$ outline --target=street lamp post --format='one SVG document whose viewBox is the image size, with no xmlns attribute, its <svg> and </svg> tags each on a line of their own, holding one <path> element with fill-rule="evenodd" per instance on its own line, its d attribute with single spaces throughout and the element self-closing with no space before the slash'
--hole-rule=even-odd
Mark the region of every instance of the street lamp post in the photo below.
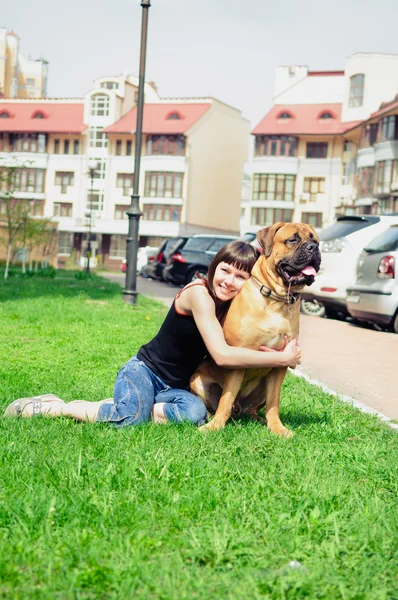
<svg viewBox="0 0 398 600">
<path fill-rule="evenodd" d="M 142 213 L 139 206 L 139 182 L 142 138 L 145 74 L 148 19 L 148 12 L 151 4 L 150 0 L 141 0 L 142 12 L 140 59 L 137 111 L 137 116 L 135 138 L 135 157 L 133 183 L 133 193 L 131 196 L 131 204 L 126 212 L 129 219 L 129 225 L 126 249 L 126 278 L 125 287 L 123 291 L 123 300 L 127 303 L 134 305 L 137 303 L 137 293 L 136 289 L 139 222 Z"/>
<path fill-rule="evenodd" d="M 86 215 L 89 219 L 88 226 L 88 240 L 86 256 L 87 258 L 86 270 L 89 275 L 90 271 L 90 267 L 91 247 L 91 239 L 92 217 L 92 203 L 93 195 L 94 179 L 95 173 L 98 167 L 97 161 L 91 159 L 88 163 L 88 167 L 91 184 L 90 187 L 90 196 L 89 209 Z"/>
</svg>

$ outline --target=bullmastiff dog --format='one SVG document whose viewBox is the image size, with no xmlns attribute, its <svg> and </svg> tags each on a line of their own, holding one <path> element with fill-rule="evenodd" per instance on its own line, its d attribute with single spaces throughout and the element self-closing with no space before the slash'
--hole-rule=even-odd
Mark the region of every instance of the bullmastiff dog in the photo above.
<svg viewBox="0 0 398 600">
<path fill-rule="evenodd" d="M 274 350 L 280 350 L 299 333 L 300 292 L 305 286 L 313 283 L 321 262 L 318 238 L 313 228 L 308 224 L 279 222 L 259 231 L 256 237 L 263 251 L 254 266 L 250 278 L 232 302 L 222 325 L 227 344 L 258 350 L 262 344 Z M 206 358 L 190 380 L 191 391 L 202 399 L 208 410 L 214 417 L 200 429 L 215 431 L 224 427 L 231 414 L 246 414 L 254 419 L 263 421 L 258 415 L 259 410 L 265 406 L 265 423 L 270 431 L 287 438 L 293 435 L 282 423 L 279 416 L 280 392 L 287 368 L 273 368 L 227 369 L 217 366 L 211 358 Z"/>
</svg>

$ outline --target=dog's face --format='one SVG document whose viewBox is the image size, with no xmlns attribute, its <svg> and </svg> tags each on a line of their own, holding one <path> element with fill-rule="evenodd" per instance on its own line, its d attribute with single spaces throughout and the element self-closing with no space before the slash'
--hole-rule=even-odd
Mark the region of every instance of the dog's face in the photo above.
<svg viewBox="0 0 398 600">
<path fill-rule="evenodd" d="M 263 250 L 264 255 L 271 267 L 282 279 L 285 286 L 297 288 L 312 284 L 320 267 L 321 257 L 319 247 L 319 239 L 311 225 L 299 223 L 289 223 L 279 222 L 258 232 L 257 239 Z"/>
</svg>

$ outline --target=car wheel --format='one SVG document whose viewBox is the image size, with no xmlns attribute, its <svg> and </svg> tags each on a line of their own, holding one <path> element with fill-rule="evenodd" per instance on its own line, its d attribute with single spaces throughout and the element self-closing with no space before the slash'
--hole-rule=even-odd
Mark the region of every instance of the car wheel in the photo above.
<svg viewBox="0 0 398 600">
<path fill-rule="evenodd" d="M 311 316 L 323 317 L 325 314 L 325 307 L 321 304 L 315 301 L 301 300 L 301 312 L 306 315 Z"/>
<path fill-rule="evenodd" d="M 198 279 L 198 274 L 202 277 L 206 277 L 208 272 L 204 270 L 203 267 L 198 267 L 200 268 L 190 270 L 188 274 L 187 275 L 187 284 Z"/>
<path fill-rule="evenodd" d="M 392 322 L 392 331 L 397 334 L 398 334 L 398 312 L 397 312 Z"/>
</svg>

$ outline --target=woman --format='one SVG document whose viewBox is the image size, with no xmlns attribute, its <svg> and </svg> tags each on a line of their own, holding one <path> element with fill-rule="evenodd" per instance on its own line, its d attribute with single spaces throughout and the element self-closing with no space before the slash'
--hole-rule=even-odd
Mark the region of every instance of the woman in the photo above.
<svg viewBox="0 0 398 600">
<path fill-rule="evenodd" d="M 132 426 L 149 421 L 151 417 L 159 423 L 187 421 L 199 425 L 205 422 L 207 413 L 204 403 L 188 390 L 190 378 L 206 354 L 210 354 L 217 364 L 225 368 L 244 367 L 296 367 L 301 361 L 301 351 L 295 341 L 290 342 L 283 351 L 275 352 L 265 348 L 254 350 L 229 346 L 225 340 L 220 322 L 232 299 L 237 295 L 248 278 L 257 257 L 257 251 L 250 245 L 241 241 L 235 241 L 228 244 L 218 252 L 210 264 L 206 280 L 199 279 L 186 286 L 176 297 L 157 335 L 120 369 L 114 387 L 114 398 L 96 402 L 76 400 L 66 404 L 56 396 L 52 395 L 17 400 L 6 409 L 5 416 L 28 416 L 42 413 L 52 417 L 68 416 L 80 421 L 107 422 L 120 426 Z"/>
</svg>

